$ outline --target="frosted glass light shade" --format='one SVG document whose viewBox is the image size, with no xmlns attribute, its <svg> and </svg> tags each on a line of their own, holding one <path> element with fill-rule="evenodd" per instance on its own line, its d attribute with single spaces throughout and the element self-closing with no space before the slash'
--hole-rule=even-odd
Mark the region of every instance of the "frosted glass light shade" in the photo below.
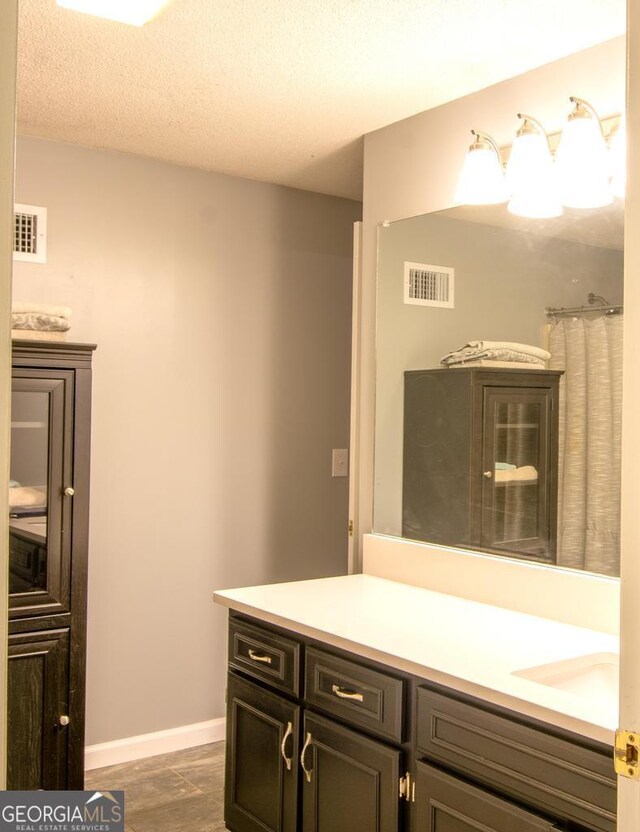
<svg viewBox="0 0 640 832">
<path fill-rule="evenodd" d="M 498 204 L 506 202 L 509 196 L 506 186 L 502 164 L 495 150 L 491 148 L 471 148 L 467 154 L 460 175 L 455 198 L 456 202 L 469 205 Z"/>
<path fill-rule="evenodd" d="M 556 166 L 560 199 L 564 206 L 579 208 L 591 208 L 600 207 L 610 204 L 613 199 L 609 184 L 610 170 L 609 152 L 598 120 L 592 117 L 586 116 L 570 119 L 563 130 L 556 156 Z"/>
<path fill-rule="evenodd" d="M 136 26 L 142 26 L 157 14 L 157 13 L 172 0 L 57 0 L 58 6 L 72 10 Z"/>
<path fill-rule="evenodd" d="M 626 121 L 623 115 L 618 127 L 611 141 L 610 152 L 611 174 L 612 172 L 611 187 L 613 195 L 624 199 L 626 191 Z"/>
<path fill-rule="evenodd" d="M 506 171 L 506 183 L 511 196 L 508 206 L 510 212 L 517 215 L 532 218 L 550 218 L 560 216 L 563 211 L 558 195 L 553 159 L 550 152 L 546 136 L 542 133 L 531 132 L 516 136 L 513 143 Z"/>
</svg>

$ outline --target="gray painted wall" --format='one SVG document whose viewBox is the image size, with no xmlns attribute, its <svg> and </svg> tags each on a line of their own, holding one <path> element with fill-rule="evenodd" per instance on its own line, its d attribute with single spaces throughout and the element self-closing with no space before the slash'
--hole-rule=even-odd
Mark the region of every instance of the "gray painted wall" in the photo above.
<svg viewBox="0 0 640 832">
<path fill-rule="evenodd" d="M 439 367 L 442 356 L 472 340 L 516 341 L 545 347 L 545 307 L 568 307 L 585 305 L 590 291 L 603 296 L 611 303 L 623 302 L 623 252 L 449 217 L 446 212 L 438 212 L 396 222 L 379 229 L 376 337 L 376 398 L 374 532 L 401 536 L 402 527 L 403 370 Z M 455 268 L 455 305 L 454 309 L 407 305 L 403 301 L 404 261 Z"/>
<path fill-rule="evenodd" d="M 88 657 L 88 745 L 205 720 L 224 714 L 225 612 L 210 601 L 213 589 L 338 574 L 346 572 L 347 479 L 331 479 L 331 448 L 348 445 L 352 223 L 361 216 L 358 203 L 112 153 L 32 139 L 20 139 L 17 158 L 17 201 L 48 207 L 48 264 L 15 264 L 14 299 L 66 304 L 74 310 L 70 340 L 97 342 L 94 382 Z"/>
</svg>

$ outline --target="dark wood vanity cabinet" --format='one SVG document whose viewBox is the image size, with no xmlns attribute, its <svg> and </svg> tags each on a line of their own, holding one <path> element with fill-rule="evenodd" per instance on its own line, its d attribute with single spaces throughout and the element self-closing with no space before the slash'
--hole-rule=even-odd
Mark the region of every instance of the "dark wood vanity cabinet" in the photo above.
<svg viewBox="0 0 640 832">
<path fill-rule="evenodd" d="M 231 832 L 486 832 L 615 832 L 616 782 L 611 749 L 545 725 L 296 634 L 232 613 L 230 617 L 225 800 L 225 824 Z"/>
<path fill-rule="evenodd" d="M 91 358 L 95 346 L 27 340 L 13 342 L 9 532 L 9 648 L 7 710 L 7 788 L 19 790 L 82 788 L 84 780 L 85 649 L 91 387 Z"/>
<path fill-rule="evenodd" d="M 391 675 L 321 650 L 251 622 L 231 616 L 229 632 L 229 671 L 227 693 L 227 743 L 225 793 L 225 824 L 232 832 L 351 832 L 356 831 L 399 832 L 401 809 L 398 793 L 403 750 L 400 738 L 405 683 Z M 304 675 L 302 657 L 305 652 L 308 661 Z"/>
<path fill-rule="evenodd" d="M 554 562 L 556 558 L 558 435 L 558 398 L 560 371 L 489 368 L 462 368 L 409 371 L 405 372 L 402 525 L 403 537 L 451 546 L 462 546 L 500 554 L 516 554 L 539 561 Z"/>
</svg>

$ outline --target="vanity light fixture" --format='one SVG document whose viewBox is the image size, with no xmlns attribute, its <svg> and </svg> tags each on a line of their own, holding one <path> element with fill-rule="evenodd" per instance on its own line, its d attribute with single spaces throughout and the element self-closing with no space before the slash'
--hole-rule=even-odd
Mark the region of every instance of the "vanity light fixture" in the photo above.
<svg viewBox="0 0 640 832">
<path fill-rule="evenodd" d="M 611 188 L 612 192 L 615 197 L 624 198 L 626 190 L 626 122 L 624 114 L 614 131 L 610 140 L 610 158 L 612 178 L 611 179 Z"/>
<path fill-rule="evenodd" d="M 571 96 L 570 101 L 575 105 L 563 130 L 556 155 L 556 166 L 558 177 L 558 184 L 561 202 L 567 207 L 582 208 L 593 208 L 605 206 L 614 201 L 609 181 L 611 176 L 609 152 L 600 120 L 594 108 L 583 99 Z"/>
<path fill-rule="evenodd" d="M 455 198 L 458 203 L 471 205 L 498 204 L 506 202 L 509 196 L 505 181 L 504 172 L 498 147 L 492 137 L 487 134 L 475 130 L 471 130 L 474 140 L 467 153 L 460 175 Z"/>
<path fill-rule="evenodd" d="M 530 218 L 552 218 L 560 216 L 564 211 L 558 197 L 553 158 L 547 135 L 542 126 L 534 117 L 519 113 L 517 117 L 523 121 L 513 142 L 506 170 L 506 185 L 511 196 L 508 206 L 509 213 Z"/>
<path fill-rule="evenodd" d="M 171 0 L 57 0 L 58 6 L 80 12 L 135 26 L 142 26 L 154 17 L 168 4 Z"/>
</svg>

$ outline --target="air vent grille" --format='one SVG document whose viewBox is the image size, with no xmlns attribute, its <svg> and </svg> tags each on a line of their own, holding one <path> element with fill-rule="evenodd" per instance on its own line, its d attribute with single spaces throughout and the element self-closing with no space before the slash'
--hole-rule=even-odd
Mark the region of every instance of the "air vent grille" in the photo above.
<svg viewBox="0 0 640 832">
<path fill-rule="evenodd" d="M 46 229 L 47 211 L 44 207 L 16 204 L 14 208 L 14 235 L 13 252 L 14 260 L 42 263 L 46 263 Z"/>
<path fill-rule="evenodd" d="M 444 308 L 454 308 L 454 269 L 449 267 L 415 263 L 404 262 L 404 303 Z"/>
</svg>

